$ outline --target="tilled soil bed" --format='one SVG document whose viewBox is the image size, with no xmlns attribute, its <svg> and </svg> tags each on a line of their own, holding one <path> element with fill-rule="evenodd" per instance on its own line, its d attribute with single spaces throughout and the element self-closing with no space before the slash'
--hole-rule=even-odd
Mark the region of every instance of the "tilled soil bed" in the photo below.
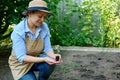
<svg viewBox="0 0 120 80">
<path fill-rule="evenodd" d="M 78 51 L 80 52 L 72 51 L 61 51 L 61 52 L 63 59 L 64 62 L 62 64 L 58 64 L 55 69 L 55 70 L 51 76 L 49 80 L 120 80 L 120 53 L 118 52 L 115 53 L 111 52 L 105 52 L 89 51 Z M 10 55 L 5 56 L 5 55 L 0 56 L 0 80 L 13 80 L 9 67 L 7 62 L 8 60 L 8 56 Z"/>
<path fill-rule="evenodd" d="M 64 61 L 61 65 L 57 65 L 57 67 L 55 71 L 52 76 L 52 80 L 120 80 L 120 53 L 112 53 L 108 52 L 110 53 L 104 52 L 86 52 L 82 51 L 78 53 L 77 53 L 73 51 L 74 52 L 67 53 L 69 52 L 63 52 L 63 57 Z"/>
</svg>

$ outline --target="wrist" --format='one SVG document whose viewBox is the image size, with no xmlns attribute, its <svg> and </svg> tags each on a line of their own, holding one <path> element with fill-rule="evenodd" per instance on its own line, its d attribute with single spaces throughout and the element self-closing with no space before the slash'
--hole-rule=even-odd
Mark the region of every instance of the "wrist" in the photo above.
<svg viewBox="0 0 120 80">
<path fill-rule="evenodd" d="M 44 58 L 39 58 L 39 62 L 46 62 L 46 59 Z"/>
</svg>

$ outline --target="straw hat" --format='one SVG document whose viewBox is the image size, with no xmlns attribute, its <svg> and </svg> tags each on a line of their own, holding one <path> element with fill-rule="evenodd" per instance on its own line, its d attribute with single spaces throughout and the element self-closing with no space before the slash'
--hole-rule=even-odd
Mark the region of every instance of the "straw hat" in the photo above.
<svg viewBox="0 0 120 80">
<path fill-rule="evenodd" d="M 47 7 L 47 3 L 45 1 L 41 0 L 33 0 L 29 2 L 29 4 L 28 9 L 22 12 L 23 15 L 27 16 L 27 12 L 32 11 L 40 11 L 47 12 L 49 16 L 51 14 L 48 9 Z"/>
</svg>

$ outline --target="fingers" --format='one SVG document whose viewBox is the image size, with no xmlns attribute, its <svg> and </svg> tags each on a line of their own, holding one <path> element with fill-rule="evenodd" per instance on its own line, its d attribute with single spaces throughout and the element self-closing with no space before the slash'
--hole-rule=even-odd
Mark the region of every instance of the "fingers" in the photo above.
<svg viewBox="0 0 120 80">
<path fill-rule="evenodd" d="M 47 57 L 46 56 L 45 61 L 46 63 L 50 64 L 54 64 L 55 62 L 55 60 L 51 58 Z"/>
<path fill-rule="evenodd" d="M 56 54 L 56 59 L 55 57 L 56 63 L 57 64 L 59 64 L 63 62 L 63 61 L 60 54 Z"/>
<path fill-rule="evenodd" d="M 46 57 L 45 62 L 51 65 L 54 64 L 59 64 L 63 62 L 63 61 L 60 54 L 55 54 L 54 58 Z M 57 56 L 57 60 L 56 58 Z"/>
</svg>

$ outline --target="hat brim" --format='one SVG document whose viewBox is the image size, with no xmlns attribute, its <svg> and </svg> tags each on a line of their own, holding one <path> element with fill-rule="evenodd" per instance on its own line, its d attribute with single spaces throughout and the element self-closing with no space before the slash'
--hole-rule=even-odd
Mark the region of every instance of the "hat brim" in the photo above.
<svg viewBox="0 0 120 80">
<path fill-rule="evenodd" d="M 50 17 L 51 13 L 46 7 L 29 7 L 28 10 L 23 11 L 22 14 L 22 15 L 27 16 L 27 13 L 30 11 L 42 11 L 48 13 L 48 17 L 49 15 Z"/>
</svg>

